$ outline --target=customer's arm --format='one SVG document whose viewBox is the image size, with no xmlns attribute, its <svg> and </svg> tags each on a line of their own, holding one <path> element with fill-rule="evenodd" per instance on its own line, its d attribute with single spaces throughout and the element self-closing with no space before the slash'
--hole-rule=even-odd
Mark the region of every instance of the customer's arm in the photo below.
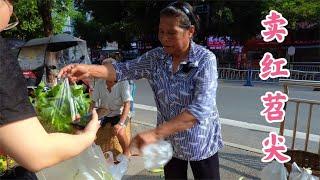
<svg viewBox="0 0 320 180">
<path fill-rule="evenodd" d="M 95 112 L 94 116 L 81 135 L 76 135 L 57 133 L 48 134 L 44 129 L 37 118 L 35 117 L 7 124 L 0 127 L 0 148 L 6 153 L 14 159 L 22 166 L 30 170 L 35 172 L 47 167 L 51 166 L 64 160 L 74 157 L 91 145 L 95 139 L 96 133 L 100 125 Z"/>
</svg>

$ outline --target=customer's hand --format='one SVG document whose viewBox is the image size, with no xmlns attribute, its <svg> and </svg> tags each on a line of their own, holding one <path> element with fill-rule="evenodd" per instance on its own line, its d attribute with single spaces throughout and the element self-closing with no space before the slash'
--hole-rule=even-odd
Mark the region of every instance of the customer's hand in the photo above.
<svg viewBox="0 0 320 180">
<path fill-rule="evenodd" d="M 85 128 L 85 129 L 79 132 L 83 133 L 90 134 L 94 135 L 94 138 L 96 134 L 101 125 L 100 126 L 100 121 L 98 119 L 98 115 L 95 108 L 94 110 L 93 108 L 92 113 L 92 118 Z"/>
<path fill-rule="evenodd" d="M 141 149 L 141 148 L 149 144 L 155 143 L 156 142 L 160 140 L 159 136 L 156 134 L 154 130 L 150 130 L 150 131 L 143 132 L 136 135 L 133 139 L 130 145 L 130 147 L 137 147 L 140 151 Z"/>
<path fill-rule="evenodd" d="M 89 71 L 90 65 L 84 64 L 71 64 L 66 66 L 61 69 L 58 75 L 58 78 L 64 77 L 68 77 L 70 81 L 75 82 L 79 80 L 86 79 L 90 78 L 90 75 Z"/>
</svg>

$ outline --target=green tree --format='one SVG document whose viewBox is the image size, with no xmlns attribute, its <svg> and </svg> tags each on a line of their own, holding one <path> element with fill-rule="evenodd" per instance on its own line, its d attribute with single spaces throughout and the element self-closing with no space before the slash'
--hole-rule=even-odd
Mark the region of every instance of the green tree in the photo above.
<svg viewBox="0 0 320 180">
<path fill-rule="evenodd" d="M 276 0 L 254 1 L 214 0 L 216 1 L 204 0 L 185 0 L 194 6 L 204 4 L 209 6 L 209 12 L 206 14 L 201 14 L 201 28 L 197 38 L 202 41 L 207 35 L 229 36 L 243 44 L 249 39 L 259 34 L 263 28 L 260 23 L 267 13 L 272 9 L 274 9 L 282 13 L 289 21 L 289 28 L 296 28 L 297 22 L 307 21 L 319 25 L 320 9 L 320 1 L 316 0 Z M 99 24 L 99 31 L 95 31 L 97 37 L 102 37 L 108 40 L 115 40 L 122 44 L 130 41 L 134 36 L 138 37 L 147 34 L 156 34 L 158 23 L 160 10 L 173 1 L 158 1 L 154 0 L 136 1 L 123 1 L 84 1 L 81 8 L 86 12 L 91 11 L 94 18 L 94 24 Z M 83 38 L 89 41 L 92 35 L 87 33 Z"/>
<path fill-rule="evenodd" d="M 85 12 L 82 12 L 81 15 L 76 18 L 73 24 L 74 26 L 75 32 L 75 36 L 76 36 L 87 41 L 87 46 L 91 48 L 96 49 L 104 45 L 106 37 L 106 33 L 105 28 L 103 24 L 95 20 L 87 20 L 86 17 Z"/>
<path fill-rule="evenodd" d="M 229 26 L 229 29 L 231 29 L 230 34 L 232 38 L 238 41 L 242 44 L 243 44 L 249 39 L 256 36 L 258 34 L 259 34 L 263 27 L 262 27 L 260 23 L 263 18 L 262 12 L 266 9 L 267 5 L 263 2 L 257 1 L 231 1 L 227 3 L 227 6 L 231 9 L 233 18 L 234 18 L 234 22 Z"/>
<path fill-rule="evenodd" d="M 140 37 L 146 34 L 153 34 L 157 32 L 157 26 L 159 18 L 159 12 L 164 6 L 168 4 L 168 1 L 163 1 L 150 0 L 146 1 L 81 1 L 76 6 L 84 12 L 91 12 L 93 19 L 89 21 L 82 17 L 78 18 L 75 23 L 76 34 L 79 35 L 88 42 L 88 43 L 97 47 L 102 46 L 106 41 L 116 41 L 120 44 L 121 48 L 125 48 L 129 46 L 129 43 L 133 37 Z M 99 41 L 91 42 L 96 39 Z M 88 29 L 91 29 L 91 32 L 89 33 Z M 92 33 L 93 28 L 96 30 Z M 103 41 L 99 40 L 103 39 Z"/>
<path fill-rule="evenodd" d="M 19 19 L 19 25 L 15 28 L 9 31 L 4 31 L 4 36 L 11 37 L 15 37 L 21 39 L 29 39 L 37 37 L 41 37 L 43 35 L 42 30 L 42 20 L 40 15 L 39 14 L 38 10 L 37 1 L 35 0 L 20 0 L 18 1 L 14 1 L 14 11 Z"/>
<path fill-rule="evenodd" d="M 318 0 L 280 0 L 282 1 L 276 0 L 271 0 L 267 1 L 267 7 L 266 11 L 263 12 L 264 15 L 268 14 L 270 10 L 275 10 L 282 14 L 288 21 L 288 27 L 292 29 L 297 29 L 297 23 L 301 22 L 305 22 L 313 24 L 320 24 L 320 1 Z"/>
<path fill-rule="evenodd" d="M 73 0 L 20 0 L 18 1 L 14 1 L 14 10 L 20 22 L 17 27 L 9 31 L 4 32 L 4 37 L 13 37 L 21 39 L 29 39 L 41 37 L 46 36 L 57 33 L 61 33 L 66 22 L 68 16 L 73 17 L 77 15 L 77 12 L 74 8 L 73 4 Z"/>
</svg>

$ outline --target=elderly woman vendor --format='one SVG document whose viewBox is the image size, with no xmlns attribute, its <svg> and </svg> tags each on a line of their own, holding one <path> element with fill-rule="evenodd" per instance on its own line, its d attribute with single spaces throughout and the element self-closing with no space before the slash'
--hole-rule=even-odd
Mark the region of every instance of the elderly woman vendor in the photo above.
<svg viewBox="0 0 320 180">
<path fill-rule="evenodd" d="M 96 77 L 105 79 L 109 81 L 118 81 L 139 79 L 143 78 L 147 79 L 154 93 L 157 110 L 157 128 L 139 134 L 134 138 L 132 143 L 137 144 L 139 148 L 162 139 L 166 139 L 172 144 L 174 151 L 173 157 L 164 168 L 166 179 L 187 179 L 187 173 L 188 161 L 190 163 L 195 179 L 220 179 L 218 152 L 223 146 L 218 111 L 216 106 L 217 74 L 217 66 L 215 54 L 191 41 L 197 29 L 198 25 L 197 19 L 193 12 L 192 8 L 188 3 L 182 2 L 175 2 L 163 9 L 160 13 L 160 19 L 158 37 L 162 46 L 149 51 L 136 59 L 126 62 L 109 64 L 104 66 L 94 65 L 71 65 L 67 66 L 61 70 L 60 75 L 68 75 L 72 81 L 76 81 L 80 79 L 91 77 Z"/>
</svg>

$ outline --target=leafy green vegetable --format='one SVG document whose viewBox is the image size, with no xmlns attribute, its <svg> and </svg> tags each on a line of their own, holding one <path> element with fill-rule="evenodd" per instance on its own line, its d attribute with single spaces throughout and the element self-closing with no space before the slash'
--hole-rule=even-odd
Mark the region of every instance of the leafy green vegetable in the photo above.
<svg viewBox="0 0 320 180">
<path fill-rule="evenodd" d="M 81 85 L 77 85 L 69 86 L 68 82 L 64 81 L 50 89 L 46 89 L 45 85 L 42 81 L 34 92 L 35 97 L 30 99 L 35 108 L 41 122 L 48 132 L 65 132 L 69 133 L 73 130 L 70 124 L 72 120 L 74 120 L 76 116 L 85 116 L 88 112 L 91 101 L 88 94 L 84 92 L 84 87 Z"/>
</svg>

